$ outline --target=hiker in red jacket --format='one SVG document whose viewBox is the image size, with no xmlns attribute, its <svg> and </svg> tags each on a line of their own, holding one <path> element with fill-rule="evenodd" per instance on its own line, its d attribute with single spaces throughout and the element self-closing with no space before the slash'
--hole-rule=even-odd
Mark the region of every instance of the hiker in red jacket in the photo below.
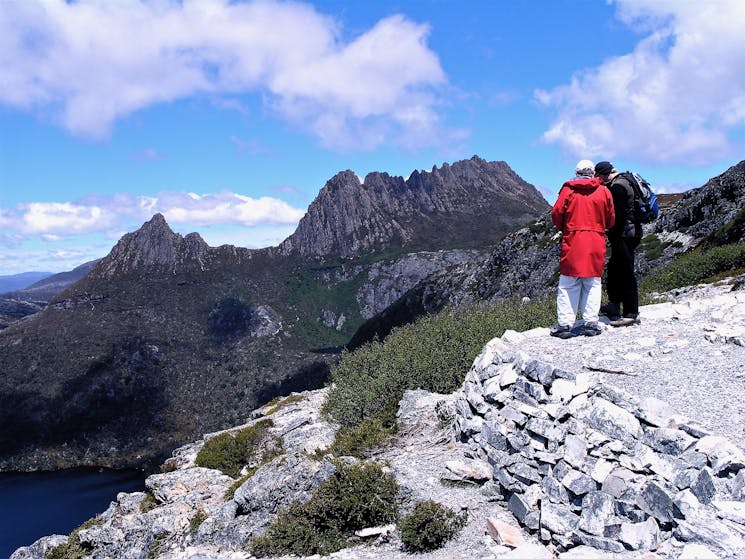
<svg viewBox="0 0 745 559">
<path fill-rule="evenodd" d="M 552 210 L 552 221 L 562 234 L 560 265 L 560 274 L 557 298 L 558 326 L 551 331 L 551 335 L 561 338 L 569 338 L 580 333 L 589 336 L 601 334 L 598 318 L 602 294 L 601 278 L 606 252 L 605 231 L 614 225 L 613 197 L 599 178 L 594 178 L 594 164 L 588 160 L 581 160 L 575 168 L 576 177 L 564 183 Z M 573 330 L 578 310 L 582 311 L 583 325 L 581 332 Z"/>
</svg>

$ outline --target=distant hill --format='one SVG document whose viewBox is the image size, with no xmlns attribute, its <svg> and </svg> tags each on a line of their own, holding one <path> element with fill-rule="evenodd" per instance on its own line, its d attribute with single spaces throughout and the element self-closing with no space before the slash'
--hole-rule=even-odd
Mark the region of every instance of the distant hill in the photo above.
<svg viewBox="0 0 745 559">
<path fill-rule="evenodd" d="M 99 260 L 94 260 L 85 263 L 77 267 L 70 271 L 53 274 L 49 273 L 45 273 L 31 282 L 15 288 L 0 291 L 0 298 L 47 302 L 55 296 L 85 276 Z"/>
<path fill-rule="evenodd" d="M 328 181 L 292 236 L 279 247 L 252 250 L 230 246 L 209 247 L 197 233 L 182 236 L 173 232 L 161 215 L 156 215 L 137 231 L 128 234 L 81 279 L 51 299 L 45 310 L 0 331 L 0 469 L 55 468 L 78 465 L 144 466 L 158 462 L 174 448 L 198 434 L 236 424 L 252 409 L 279 394 L 322 385 L 340 347 L 347 343 L 359 326 L 430 274 L 484 259 L 503 235 L 543 214 L 550 208 L 539 192 L 501 162 L 491 163 L 475 158 L 412 175 L 407 181 L 380 173 L 369 175 L 362 184 L 345 172 Z"/>
<path fill-rule="evenodd" d="M 48 301 L 68 287 L 84 277 L 98 260 L 79 265 L 71 271 L 54 274 L 42 272 L 32 272 L 5 277 L 18 278 L 29 278 L 30 282 L 18 281 L 24 285 L 5 292 L 0 292 L 0 330 L 6 328 L 18 320 L 32 315 L 43 309 Z"/>
<path fill-rule="evenodd" d="M 26 272 L 17 274 L 0 276 L 0 296 L 6 292 L 22 289 L 31 285 L 36 282 L 48 277 L 52 275 L 52 272 Z"/>
</svg>

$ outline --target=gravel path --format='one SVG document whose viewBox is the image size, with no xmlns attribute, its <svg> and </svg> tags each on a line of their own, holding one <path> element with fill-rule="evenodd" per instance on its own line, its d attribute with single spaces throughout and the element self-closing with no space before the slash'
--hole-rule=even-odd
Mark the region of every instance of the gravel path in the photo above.
<svg viewBox="0 0 745 559">
<path fill-rule="evenodd" d="M 745 450 L 745 290 L 733 291 L 730 285 L 722 284 L 689 288 L 672 293 L 673 301 L 640 307 L 641 324 L 623 328 L 606 326 L 602 335 L 594 337 L 581 336 L 564 340 L 549 336 L 547 327 L 536 329 L 519 334 L 508 333 L 505 337 L 513 348 L 562 368 L 577 371 L 602 370 L 596 373 L 601 382 L 621 388 L 640 398 L 652 396 L 667 402 L 680 413 L 699 422 L 715 434 L 723 435 Z"/>
</svg>

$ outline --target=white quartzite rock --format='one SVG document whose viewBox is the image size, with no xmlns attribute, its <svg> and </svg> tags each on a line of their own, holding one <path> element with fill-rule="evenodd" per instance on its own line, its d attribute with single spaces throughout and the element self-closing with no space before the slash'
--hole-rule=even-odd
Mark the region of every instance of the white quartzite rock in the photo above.
<svg viewBox="0 0 745 559">
<path fill-rule="evenodd" d="M 633 550 L 656 550 L 660 543 L 660 531 L 657 522 L 650 516 L 646 521 L 638 523 L 622 523 L 620 530 L 620 540 Z"/>
<path fill-rule="evenodd" d="M 586 420 L 590 426 L 611 437 L 617 439 L 624 441 L 639 439 L 642 435 L 642 429 L 640 423 L 632 414 L 616 405 L 604 399 L 595 397 L 592 401 L 590 414 Z"/>
</svg>

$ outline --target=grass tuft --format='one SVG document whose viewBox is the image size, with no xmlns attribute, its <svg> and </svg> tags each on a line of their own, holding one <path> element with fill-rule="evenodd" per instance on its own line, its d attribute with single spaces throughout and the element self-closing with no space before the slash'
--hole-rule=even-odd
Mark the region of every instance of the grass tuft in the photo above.
<svg viewBox="0 0 745 559">
<path fill-rule="evenodd" d="M 51 548 L 45 555 L 45 559 L 81 559 L 90 554 L 91 550 L 84 546 L 79 537 L 79 532 L 100 524 L 104 521 L 99 517 L 93 517 L 71 532 L 66 543 Z"/>
</svg>

